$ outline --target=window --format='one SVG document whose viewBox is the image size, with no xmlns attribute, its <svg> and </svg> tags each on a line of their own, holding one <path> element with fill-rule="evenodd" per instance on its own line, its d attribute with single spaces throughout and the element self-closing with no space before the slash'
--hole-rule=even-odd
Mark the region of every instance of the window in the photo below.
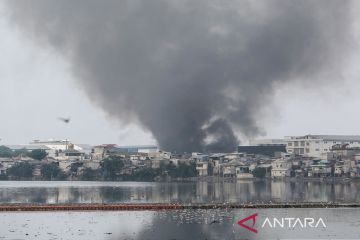
<svg viewBox="0 0 360 240">
<path fill-rule="evenodd" d="M 301 141 L 301 146 L 305 146 L 305 142 L 303 141 Z"/>
<path fill-rule="evenodd" d="M 310 152 L 309 148 L 306 148 L 306 153 L 309 153 Z"/>
<path fill-rule="evenodd" d="M 290 142 L 289 141 L 288 146 L 292 146 L 292 142 Z"/>
<path fill-rule="evenodd" d="M 299 144 L 299 142 L 295 141 L 294 144 L 294 145 L 296 148 Z"/>
<path fill-rule="evenodd" d="M 315 149 L 315 151 L 319 151 L 319 149 Z"/>
</svg>

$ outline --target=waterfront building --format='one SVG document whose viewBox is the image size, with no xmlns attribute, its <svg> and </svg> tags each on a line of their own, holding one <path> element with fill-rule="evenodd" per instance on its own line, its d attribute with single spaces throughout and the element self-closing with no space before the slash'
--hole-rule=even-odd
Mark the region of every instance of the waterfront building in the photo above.
<svg viewBox="0 0 360 240">
<path fill-rule="evenodd" d="M 334 145 L 342 145 L 346 144 L 351 148 L 360 148 L 360 135 L 306 135 L 304 136 L 289 136 L 285 137 L 286 145 L 286 151 L 291 154 L 295 154 L 318 158 L 324 158 L 328 152 L 331 152 Z"/>
<path fill-rule="evenodd" d="M 208 161 L 205 161 L 201 162 L 197 162 L 196 165 L 196 169 L 198 173 L 199 176 L 208 176 Z"/>
<path fill-rule="evenodd" d="M 271 175 L 273 178 L 290 177 L 292 164 L 291 162 L 283 159 L 278 159 L 273 162 L 272 163 Z"/>
<path fill-rule="evenodd" d="M 330 162 L 326 160 L 316 159 L 317 160 L 313 160 L 313 164 L 309 167 L 311 167 L 308 172 L 308 176 L 311 177 L 327 177 L 331 176 L 332 169 L 331 164 Z"/>
<path fill-rule="evenodd" d="M 237 166 L 236 169 L 236 178 L 239 179 L 252 179 L 254 174 L 250 173 L 250 166 L 248 165 L 240 165 L 242 166 Z"/>
</svg>

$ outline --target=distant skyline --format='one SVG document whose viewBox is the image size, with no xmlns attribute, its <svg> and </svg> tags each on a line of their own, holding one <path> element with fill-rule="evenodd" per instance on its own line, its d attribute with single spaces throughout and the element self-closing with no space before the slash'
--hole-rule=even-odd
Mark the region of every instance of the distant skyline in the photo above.
<svg viewBox="0 0 360 240">
<path fill-rule="evenodd" d="M 130 125 L 122 123 L 106 114 L 89 96 L 85 94 L 70 70 L 69 62 L 52 49 L 35 43 L 27 38 L 21 31 L 9 23 L 8 16 L 8 10 L 0 4 L 0 34 L 1 38 L 0 51 L 0 113 L 1 117 L 0 126 L 0 145 L 7 144 L 25 144 L 37 139 L 41 140 L 54 139 L 69 139 L 74 142 L 91 144 L 114 143 L 121 145 L 132 145 L 157 144 L 150 132 L 135 123 Z M 358 46 L 354 46 L 353 56 L 349 56 L 347 66 L 342 75 L 342 79 L 322 85 L 309 82 L 305 85 L 298 82 L 293 82 L 279 86 L 275 92 L 274 102 L 267 107 L 257 121 L 266 134 L 257 138 L 280 138 L 291 135 L 320 134 L 331 134 L 360 135 L 360 73 L 358 65 L 360 58 Z M 71 121 L 67 124 L 57 119 L 61 117 L 71 117 Z M 356 41 L 360 40 L 359 33 L 355 31 L 353 35 Z M 354 25 L 358 26 L 360 22 L 356 21 Z"/>
</svg>

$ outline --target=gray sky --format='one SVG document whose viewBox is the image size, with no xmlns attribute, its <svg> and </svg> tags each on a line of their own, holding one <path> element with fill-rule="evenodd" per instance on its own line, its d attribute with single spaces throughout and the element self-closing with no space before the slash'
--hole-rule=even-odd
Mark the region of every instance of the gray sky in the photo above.
<svg viewBox="0 0 360 240">
<path fill-rule="evenodd" d="M 0 61 L 0 107 L 1 117 L 0 132 L 1 144 L 24 144 L 36 139 L 70 139 L 78 143 L 88 143 L 92 144 L 107 143 L 130 144 L 150 144 L 155 142 L 149 134 L 135 126 L 124 126 L 111 119 L 100 109 L 95 107 L 84 94 L 74 80 L 66 61 L 52 51 L 35 44 L 21 34 L 19 30 L 10 25 L 6 18 L 0 17 L 0 33 L 1 39 L 0 50 L 1 54 Z M 70 124 L 65 124 L 56 118 L 60 117 L 70 117 Z M 1 14 L 5 11 L 3 6 L 0 6 Z"/>
<path fill-rule="evenodd" d="M 69 62 L 52 49 L 35 43 L 25 36 L 20 30 L 9 24 L 5 8 L 0 5 L 0 34 L 1 38 L 0 51 L 0 109 L 1 117 L 0 132 L 1 144 L 27 143 L 34 139 L 70 139 L 75 142 L 92 144 L 107 143 L 116 143 L 121 145 L 134 144 L 150 144 L 155 142 L 150 133 L 134 124 L 125 125 L 110 117 L 91 100 L 83 91 L 70 70 Z M 358 46 L 354 46 L 353 55 L 348 57 L 345 69 L 338 81 L 330 81 L 325 84 L 317 82 L 313 84 L 310 80 L 305 83 L 293 82 L 285 84 L 276 88 L 274 102 L 264 110 L 258 124 L 265 130 L 266 135 L 261 137 L 278 138 L 286 135 L 317 134 L 360 134 L 360 115 L 359 110 L 360 94 L 360 74 L 357 64 L 360 59 L 358 52 Z M 64 124 L 56 118 L 71 116 L 71 124 Z M 353 32 L 354 38 L 359 39 L 356 25 Z"/>
</svg>

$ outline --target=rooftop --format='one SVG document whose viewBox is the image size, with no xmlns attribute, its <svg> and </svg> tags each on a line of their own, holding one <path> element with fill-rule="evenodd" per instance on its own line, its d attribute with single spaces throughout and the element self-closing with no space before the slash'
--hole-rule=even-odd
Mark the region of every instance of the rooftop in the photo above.
<svg viewBox="0 0 360 240">
<path fill-rule="evenodd" d="M 30 150 L 40 149 L 45 150 L 50 150 L 52 149 L 42 144 L 25 144 L 23 145 L 4 145 L 7 147 L 13 150 L 19 150 L 23 149 Z"/>
<path fill-rule="evenodd" d="M 328 141 L 360 141 L 360 135 L 314 135 L 308 134 L 310 135 L 300 136 L 286 136 L 285 139 L 320 139 Z"/>
</svg>

